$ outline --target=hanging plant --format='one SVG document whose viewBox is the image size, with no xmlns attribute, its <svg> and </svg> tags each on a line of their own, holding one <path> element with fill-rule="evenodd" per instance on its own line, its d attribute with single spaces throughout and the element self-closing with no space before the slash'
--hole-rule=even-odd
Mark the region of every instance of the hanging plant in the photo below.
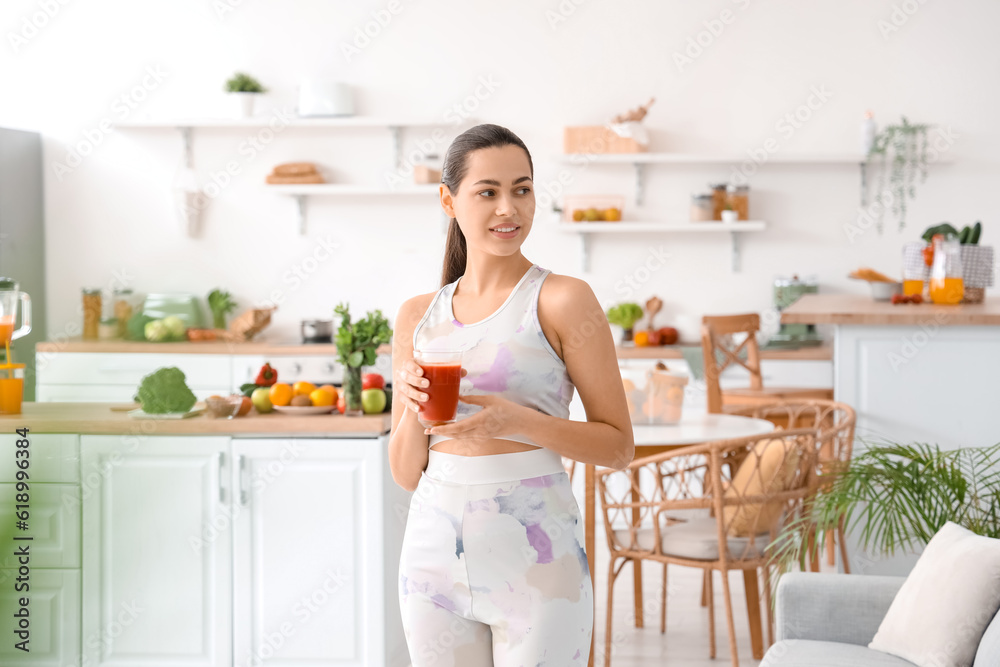
<svg viewBox="0 0 1000 667">
<path fill-rule="evenodd" d="M 916 177 L 919 171 L 921 184 L 926 180 L 928 160 L 928 132 L 932 126 L 927 124 L 911 124 L 904 115 L 901 124 L 887 126 L 878 133 L 862 167 L 862 204 L 867 207 L 869 200 L 867 169 L 874 164 L 876 176 L 876 197 L 887 188 L 892 195 L 892 213 L 898 219 L 900 231 L 904 228 L 907 209 L 907 198 L 915 198 Z M 876 219 L 876 228 L 882 233 L 885 207 L 880 205 Z"/>
</svg>

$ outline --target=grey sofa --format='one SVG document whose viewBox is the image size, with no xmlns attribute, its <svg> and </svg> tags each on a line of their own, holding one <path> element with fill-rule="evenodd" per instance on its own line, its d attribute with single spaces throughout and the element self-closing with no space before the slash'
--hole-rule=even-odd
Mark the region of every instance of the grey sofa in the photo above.
<svg viewBox="0 0 1000 667">
<path fill-rule="evenodd" d="M 781 578 L 777 589 L 775 623 L 775 643 L 765 655 L 759 667 L 914 667 L 912 662 L 867 648 L 905 578 L 900 577 L 806 573 L 788 573 Z M 1000 614 L 996 614 L 979 644 L 973 667 L 997 667 L 1000 663 Z"/>
</svg>

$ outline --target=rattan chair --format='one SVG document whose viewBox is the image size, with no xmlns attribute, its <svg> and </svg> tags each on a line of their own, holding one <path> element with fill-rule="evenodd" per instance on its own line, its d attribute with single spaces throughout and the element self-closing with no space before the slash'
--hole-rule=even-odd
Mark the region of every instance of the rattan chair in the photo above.
<svg viewBox="0 0 1000 667">
<path fill-rule="evenodd" d="M 833 399 L 833 392 L 831 388 L 764 387 L 760 367 L 760 354 L 756 335 L 760 328 L 759 316 L 754 313 L 723 316 L 704 316 L 702 322 L 702 347 L 704 362 L 704 374 L 707 397 L 707 412 L 712 413 L 730 412 L 734 409 L 782 400 L 813 399 Z M 749 372 L 750 386 L 746 388 L 733 388 L 721 389 L 719 379 L 724 369 L 740 366 Z M 743 340 L 737 344 L 734 336 L 744 334 Z M 745 349 L 746 357 L 741 358 Z"/>
<path fill-rule="evenodd" d="M 818 489 L 827 488 L 835 474 L 849 466 L 852 454 L 856 420 L 856 411 L 848 404 L 830 400 L 813 399 L 784 401 L 738 410 L 735 414 L 772 421 L 778 429 L 799 428 L 818 429 L 818 458 L 817 479 Z M 829 566 L 836 565 L 836 543 L 839 542 L 841 559 L 845 574 L 851 572 L 846 547 L 844 520 L 841 516 L 836 533 L 827 533 L 826 548 Z M 814 552 L 810 568 L 819 571 L 819 557 Z"/>
<path fill-rule="evenodd" d="M 605 667 L 610 665 L 614 582 L 627 562 L 638 568 L 644 559 L 664 564 L 664 588 L 661 594 L 661 632 L 666 632 L 666 566 L 674 564 L 722 573 L 732 665 L 739 666 L 728 571 L 743 570 L 745 584 L 756 592 L 759 570 L 762 574 L 769 643 L 773 642 L 768 547 L 782 527 L 802 510 L 803 502 L 815 486 L 817 433 L 814 429 L 797 429 L 685 447 L 636 460 L 623 470 L 598 470 L 597 479 L 605 530 L 610 553 L 605 644 Z M 714 603 L 709 589 L 709 619 L 710 657 L 715 658 Z M 751 626 L 760 627 L 760 603 L 748 609 Z M 711 575 L 707 580 L 711 590 Z"/>
</svg>

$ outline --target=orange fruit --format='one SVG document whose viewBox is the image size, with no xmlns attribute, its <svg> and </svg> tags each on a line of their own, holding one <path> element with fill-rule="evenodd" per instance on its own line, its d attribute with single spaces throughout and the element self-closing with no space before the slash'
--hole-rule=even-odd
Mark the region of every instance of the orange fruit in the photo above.
<svg viewBox="0 0 1000 667">
<path fill-rule="evenodd" d="M 649 333 L 646 331 L 639 331 L 634 334 L 634 344 L 637 346 L 647 346 L 650 344 L 649 337 Z"/>
<path fill-rule="evenodd" d="M 328 391 L 335 397 L 337 396 L 337 391 L 336 387 L 330 384 L 325 384 L 317 388 L 322 389 Z"/>
<path fill-rule="evenodd" d="M 334 403 L 336 394 L 335 393 L 323 388 L 318 388 L 308 394 L 313 406 L 332 406 Z"/>
<path fill-rule="evenodd" d="M 291 386 L 286 383 L 276 383 L 269 389 L 269 395 L 272 405 L 279 406 L 288 406 L 294 394 Z"/>
<path fill-rule="evenodd" d="M 308 395 L 317 388 L 311 382 L 299 381 L 292 386 L 293 390 L 293 395 L 297 396 L 300 395 Z"/>
</svg>

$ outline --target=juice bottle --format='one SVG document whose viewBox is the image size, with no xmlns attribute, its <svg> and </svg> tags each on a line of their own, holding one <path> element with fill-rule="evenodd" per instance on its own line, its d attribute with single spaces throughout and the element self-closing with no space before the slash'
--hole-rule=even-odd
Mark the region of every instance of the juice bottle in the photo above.
<svg viewBox="0 0 1000 667">
<path fill-rule="evenodd" d="M 929 288 L 929 296 L 934 304 L 957 304 L 962 301 L 964 292 L 963 269 L 961 259 L 959 242 L 952 236 L 946 240 L 942 234 L 936 234 L 932 240 L 934 247 L 934 255 Z"/>
</svg>

